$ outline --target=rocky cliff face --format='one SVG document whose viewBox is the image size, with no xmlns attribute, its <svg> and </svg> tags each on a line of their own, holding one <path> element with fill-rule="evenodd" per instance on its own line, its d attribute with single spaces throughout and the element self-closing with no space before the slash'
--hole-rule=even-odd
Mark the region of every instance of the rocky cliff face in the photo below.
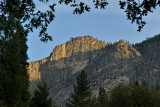
<svg viewBox="0 0 160 107">
<path fill-rule="evenodd" d="M 87 72 L 93 94 L 93 96 L 97 96 L 99 87 L 105 87 L 106 90 L 109 90 L 120 82 L 127 83 L 131 80 L 142 81 L 147 81 L 151 85 L 155 84 L 156 82 L 160 80 L 159 75 L 160 77 L 160 73 L 159 64 L 160 66 L 159 59 L 157 62 L 157 53 L 160 57 L 160 54 L 158 53 L 150 52 L 158 50 L 149 45 L 145 48 L 143 52 L 137 51 L 141 48 L 138 47 L 134 48 L 129 44 L 122 41 L 117 42 L 112 45 L 107 45 L 103 42 L 96 39 L 90 36 L 81 36 L 76 38 L 72 38 L 69 42 L 56 46 L 50 56 L 46 58 L 39 61 L 29 63 L 28 71 L 30 78 L 30 89 L 31 93 L 36 87 L 36 85 L 39 81 L 44 80 L 46 81 L 48 86 L 50 89 L 50 95 L 57 105 L 64 107 L 69 95 L 73 90 L 73 86 L 76 82 L 76 78 L 80 71 L 84 70 Z M 150 51 L 145 51 L 150 47 Z M 149 58 L 153 58 L 152 62 Z"/>
<path fill-rule="evenodd" d="M 86 52 L 100 49 L 105 47 L 107 45 L 104 43 L 105 42 L 99 41 L 90 36 L 82 36 L 75 38 L 70 38 L 72 39 L 68 42 L 61 45 L 56 46 L 52 53 L 51 52 L 50 61 L 57 60 L 61 58 L 70 57 L 70 56 L 78 54 L 80 52 Z"/>
</svg>

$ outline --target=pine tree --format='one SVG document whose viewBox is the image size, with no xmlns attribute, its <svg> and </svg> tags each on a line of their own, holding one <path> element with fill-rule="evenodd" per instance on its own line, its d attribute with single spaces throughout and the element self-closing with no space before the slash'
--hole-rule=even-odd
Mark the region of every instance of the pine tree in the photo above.
<svg viewBox="0 0 160 107">
<path fill-rule="evenodd" d="M 82 71 L 77 78 L 77 83 L 78 84 L 74 85 L 74 93 L 71 93 L 70 100 L 69 98 L 69 103 L 67 103 L 67 106 L 70 107 L 90 107 L 89 105 L 91 101 L 90 96 L 91 98 L 91 92 L 89 82 L 87 79 L 87 73 L 86 75 L 85 71 Z"/>
<path fill-rule="evenodd" d="M 33 28 L 36 28 L 41 27 L 40 36 L 42 41 L 47 42 L 45 41 L 51 40 L 51 37 L 46 33 L 46 29 L 48 25 L 53 19 L 54 15 L 53 16 L 53 11 L 48 11 L 45 13 L 43 13 L 39 11 L 35 12 L 35 5 L 32 0 L 2 0 L 0 3 L 0 13 L 1 11 L 0 20 L 0 72 L 0 106 L 15 107 L 23 107 L 27 106 L 30 96 L 28 91 L 29 83 L 29 78 L 27 72 L 27 64 L 28 66 L 27 59 L 28 59 L 27 52 L 28 47 L 27 46 L 27 36 L 29 32 L 33 32 Z"/>
<path fill-rule="evenodd" d="M 49 94 L 49 88 L 48 90 L 47 85 L 45 81 L 40 82 L 37 86 L 38 88 L 38 89 L 34 91 L 34 95 L 31 100 L 29 106 L 30 107 L 52 107 L 52 102 L 51 98 L 48 98 Z"/>
<path fill-rule="evenodd" d="M 1 50 L 0 57 L 0 99 L 0 106 L 16 107 L 20 106 L 19 107 L 23 106 L 23 107 L 27 106 L 27 104 L 29 100 L 29 94 L 28 90 L 29 82 L 28 78 L 27 69 L 26 70 L 28 56 L 27 55 L 27 48 L 28 48 L 26 44 L 27 39 L 26 38 L 26 34 L 20 22 L 16 21 L 18 22 L 11 22 L 10 25 L 13 26 L 11 25 L 15 26 L 18 30 L 15 32 L 9 32 L 8 34 L 8 38 L 2 38 L 0 39 L 0 43 L 2 43 L 0 46 L 0 52 Z"/>
<path fill-rule="evenodd" d="M 98 107 L 106 107 L 107 106 L 108 98 L 107 94 L 106 93 L 104 88 L 100 87 L 99 90 L 98 103 Z"/>
</svg>

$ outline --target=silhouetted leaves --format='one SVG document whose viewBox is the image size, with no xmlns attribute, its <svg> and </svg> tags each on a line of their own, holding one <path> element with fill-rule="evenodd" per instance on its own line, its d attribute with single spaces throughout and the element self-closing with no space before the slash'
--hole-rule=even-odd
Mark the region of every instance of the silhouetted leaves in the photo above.
<svg viewBox="0 0 160 107">
<path fill-rule="evenodd" d="M 120 7 L 121 9 L 125 9 L 126 15 L 129 20 L 131 20 L 132 23 L 136 23 L 138 26 L 138 31 L 141 31 L 144 26 L 146 23 L 143 19 L 143 17 L 147 16 L 148 14 L 153 12 L 154 8 L 155 10 L 157 6 L 160 6 L 160 4 L 159 0 L 143 0 L 141 1 L 137 0 L 139 1 L 135 0 L 128 0 L 122 1 L 120 0 Z"/>
<path fill-rule="evenodd" d="M 143 1 L 135 0 L 119 0 L 120 9 L 125 9 L 126 15 L 128 20 L 131 20 L 132 25 L 134 23 L 136 23 L 138 26 L 138 30 L 136 30 L 140 32 L 146 23 L 143 19 L 143 17 L 147 16 L 148 14 L 153 12 L 154 9 L 156 9 L 156 7 L 160 6 L 160 1 L 158 0 L 141 0 Z M 70 0 L 59 0 L 60 5 L 61 4 L 70 5 L 72 7 L 74 7 L 73 13 L 76 14 L 81 14 L 85 12 L 89 12 L 91 9 L 89 5 L 85 4 L 86 3 L 82 1 Z M 108 0 L 90 0 L 93 2 L 95 9 L 105 9 L 108 4 L 110 4 L 106 1 Z M 47 2 L 49 1 L 47 0 L 41 0 L 39 1 Z"/>
</svg>

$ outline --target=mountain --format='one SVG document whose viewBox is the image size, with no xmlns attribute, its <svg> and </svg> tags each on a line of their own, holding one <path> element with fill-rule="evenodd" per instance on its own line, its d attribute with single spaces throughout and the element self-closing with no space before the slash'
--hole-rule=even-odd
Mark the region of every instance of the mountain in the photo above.
<svg viewBox="0 0 160 107">
<path fill-rule="evenodd" d="M 38 61 L 29 63 L 28 71 L 30 79 L 30 89 L 31 93 L 35 89 L 38 82 L 42 80 L 46 81 L 48 86 L 50 89 L 50 96 L 57 105 L 64 107 L 66 103 L 71 92 L 73 92 L 73 85 L 75 84 L 77 75 L 83 70 L 87 72 L 91 87 L 93 96 L 97 96 L 99 87 L 105 87 L 106 90 L 109 90 L 119 83 L 127 83 L 130 81 L 137 81 L 141 82 L 146 81 L 150 85 L 154 84 L 160 80 L 160 57 L 159 59 L 160 53 L 159 54 L 160 45 L 159 47 L 160 42 L 158 40 L 158 43 L 153 41 L 149 43 L 146 39 L 146 43 L 144 46 L 144 42 L 134 45 L 133 46 L 128 43 L 121 40 L 112 44 L 105 44 L 105 42 L 100 41 L 90 36 L 80 36 L 76 38 L 72 38 L 66 43 L 56 46 L 50 56 Z"/>
<path fill-rule="evenodd" d="M 160 63 L 160 33 L 159 35 L 155 35 L 155 36 L 151 38 L 147 38 L 147 40 L 145 40 L 140 43 L 135 44 L 135 46 L 134 46 L 140 53 L 141 51 L 141 53 L 145 58 L 145 59 L 153 62 L 159 65 Z"/>
</svg>

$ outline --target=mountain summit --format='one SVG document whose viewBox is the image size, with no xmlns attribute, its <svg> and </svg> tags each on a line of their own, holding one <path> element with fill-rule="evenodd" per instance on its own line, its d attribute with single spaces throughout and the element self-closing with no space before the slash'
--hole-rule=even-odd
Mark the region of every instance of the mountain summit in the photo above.
<svg viewBox="0 0 160 107">
<path fill-rule="evenodd" d="M 52 53 L 51 52 L 50 61 L 57 60 L 61 58 L 69 57 L 74 54 L 76 54 L 80 52 L 86 52 L 96 50 L 98 50 L 105 47 L 106 46 L 105 42 L 99 41 L 96 39 L 90 36 L 80 36 L 76 38 L 71 38 L 69 42 L 56 46 Z"/>
<path fill-rule="evenodd" d="M 116 58 L 120 58 L 118 59 L 122 58 L 127 59 L 127 58 L 140 57 L 141 55 L 139 52 L 128 43 L 122 40 L 118 41 L 120 42 L 115 42 L 111 48 L 113 49 L 111 49 L 112 55 Z"/>
<path fill-rule="evenodd" d="M 118 42 L 105 44 L 105 42 L 100 41 L 90 36 L 80 36 L 76 38 L 72 38 L 67 42 L 63 44 L 59 45 L 54 48 L 52 53 L 48 57 L 38 61 L 29 63 L 28 72 L 30 79 L 30 91 L 33 92 L 36 87 L 37 83 L 42 80 L 46 81 L 48 86 L 50 89 L 50 95 L 55 103 L 59 105 L 64 107 L 69 95 L 73 90 L 73 85 L 75 84 L 76 78 L 80 71 L 84 70 L 87 72 L 91 87 L 93 95 L 95 97 L 98 93 L 98 89 L 101 87 L 105 87 L 106 90 L 109 90 L 115 86 L 120 83 L 127 83 L 130 81 L 137 81 L 141 82 L 146 81 L 150 85 L 154 84 L 160 80 L 160 51 L 159 53 L 160 47 L 160 42 L 156 40 L 156 44 L 154 41 L 150 42 L 145 41 L 141 43 L 132 46 L 128 43 L 122 40 Z"/>
</svg>

